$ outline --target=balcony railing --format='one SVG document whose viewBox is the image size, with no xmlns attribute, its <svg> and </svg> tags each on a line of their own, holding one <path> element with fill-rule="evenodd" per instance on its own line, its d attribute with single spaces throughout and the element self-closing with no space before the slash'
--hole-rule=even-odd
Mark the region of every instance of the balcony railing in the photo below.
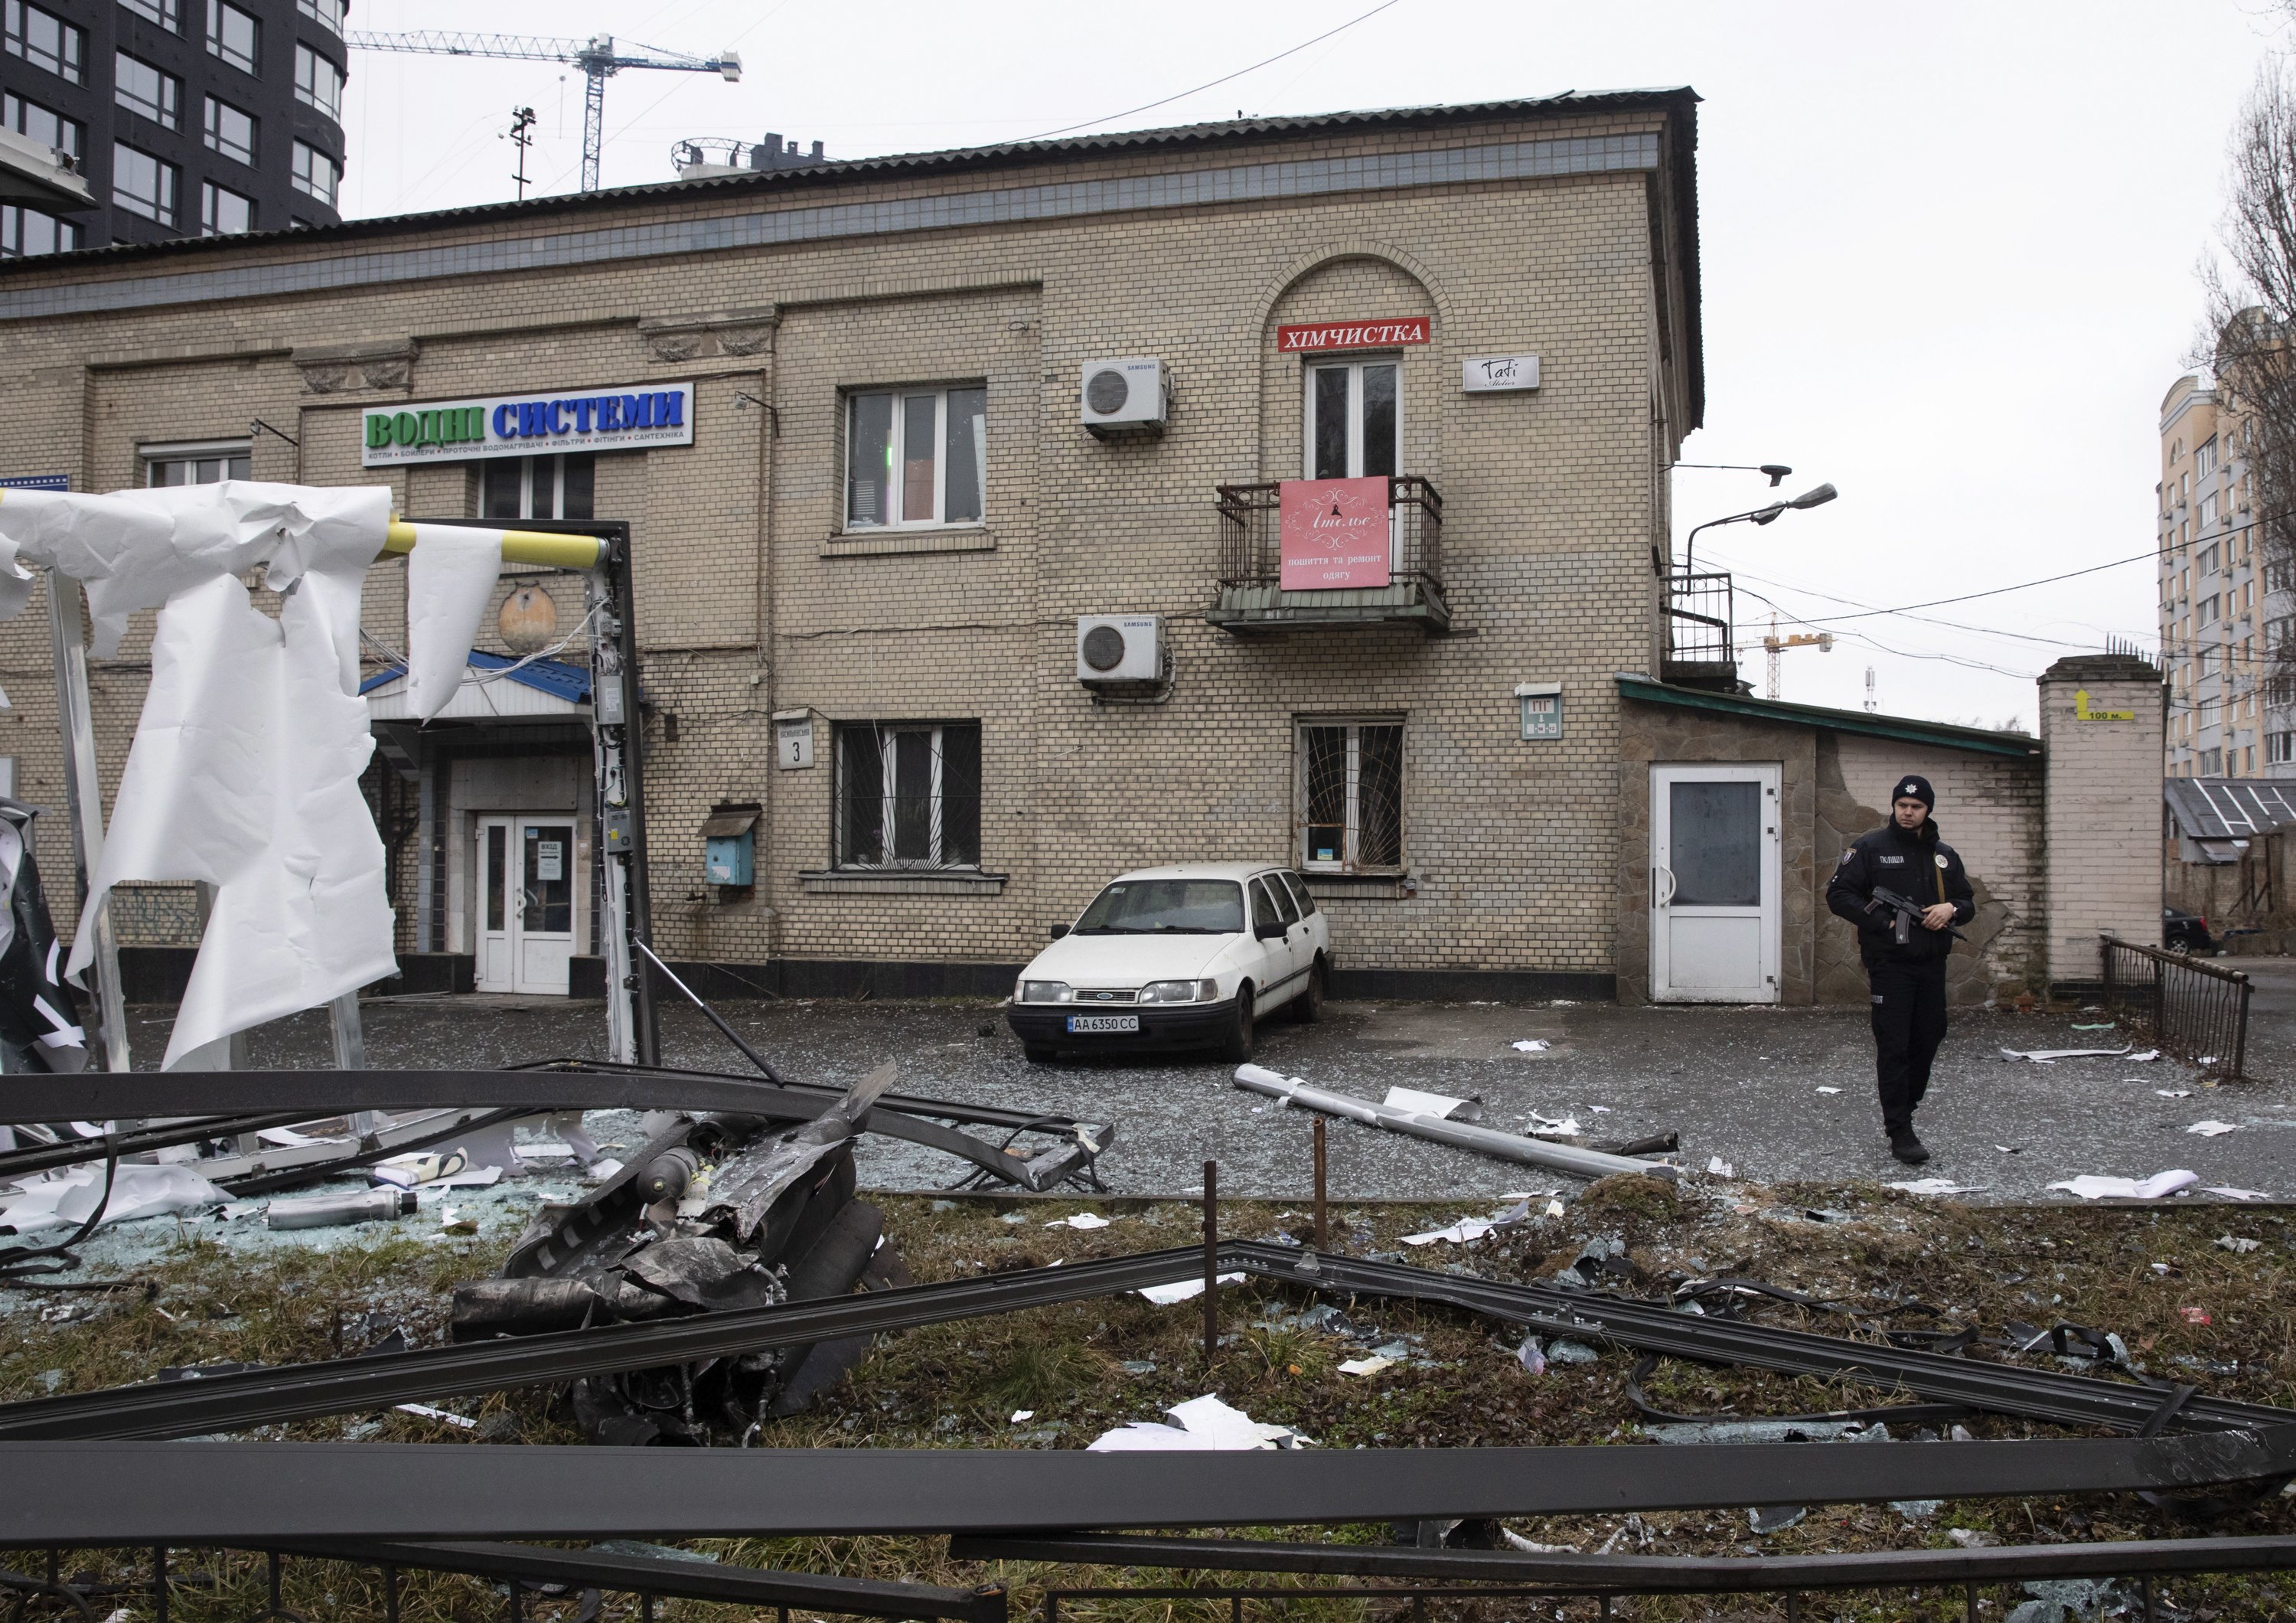
<svg viewBox="0 0 2296 1623">
<path fill-rule="evenodd" d="M 1282 585 L 1281 484 L 1275 482 L 1216 486 L 1220 533 L 1219 599 L 1206 618 L 1233 632 L 1290 627 L 1413 623 L 1435 632 L 1448 629 L 1441 578 L 1442 498 L 1423 476 L 1390 477 L 1390 585 L 1316 590 L 1284 589 Z"/>
<path fill-rule="evenodd" d="M 1733 576 L 1727 573 L 1676 573 L 1669 577 L 1665 646 L 1661 680 L 1693 685 L 1735 685 L 1737 671 L 1734 645 Z"/>
</svg>

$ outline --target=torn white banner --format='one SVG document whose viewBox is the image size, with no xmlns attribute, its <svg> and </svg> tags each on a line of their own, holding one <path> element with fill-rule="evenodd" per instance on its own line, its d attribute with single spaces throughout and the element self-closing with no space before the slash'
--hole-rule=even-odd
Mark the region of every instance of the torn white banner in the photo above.
<svg viewBox="0 0 2296 1623">
<path fill-rule="evenodd" d="M 386 489 L 316 489 L 230 481 L 91 497 L 9 490 L 0 504 L 0 564 L 21 558 L 59 569 L 86 585 L 98 655 L 114 652 L 130 611 L 158 606 L 151 681 L 87 905 L 124 881 L 198 881 L 215 887 L 214 906 L 166 1054 L 168 1064 L 234 1032 L 326 1002 L 396 971 L 381 843 L 357 782 L 373 750 L 365 704 L 357 696 L 360 597 L 364 576 L 386 540 L 391 493 Z M 259 565 L 282 600 L 276 619 L 257 608 L 237 575 Z M 80 974 L 94 955 L 92 932 L 77 939 L 68 972 Z"/>
<path fill-rule="evenodd" d="M 430 721 L 454 698 L 468 666 L 470 650 L 502 567 L 502 533 L 498 531 L 416 524 L 414 546 L 407 565 L 408 695 L 419 721 Z"/>
<path fill-rule="evenodd" d="M 1087 1446 L 1087 1452 L 1267 1450 L 1296 1445 L 1306 1440 L 1288 1427 L 1259 1423 L 1211 1394 L 1171 1406 L 1165 1412 L 1181 1423 L 1177 1428 L 1158 1422 L 1134 1422 L 1103 1435 Z"/>
<path fill-rule="evenodd" d="M 1205 1289 L 1202 1279 L 1198 1278 L 1168 1284 L 1141 1288 L 1136 1292 L 1156 1305 L 1171 1305 L 1200 1296 Z M 1245 1275 L 1239 1272 L 1218 1274 L 1218 1281 L 1222 1285 L 1242 1282 Z"/>
<path fill-rule="evenodd" d="M 182 1166 L 123 1163 L 115 1167 L 101 1226 L 144 1217 L 223 1206 L 230 1197 L 199 1174 Z M 21 1235 L 57 1227 L 78 1227 L 106 1194 L 102 1169 L 83 1166 L 55 1179 L 25 1184 L 10 1192 L 0 1208 L 0 1223 Z"/>
</svg>

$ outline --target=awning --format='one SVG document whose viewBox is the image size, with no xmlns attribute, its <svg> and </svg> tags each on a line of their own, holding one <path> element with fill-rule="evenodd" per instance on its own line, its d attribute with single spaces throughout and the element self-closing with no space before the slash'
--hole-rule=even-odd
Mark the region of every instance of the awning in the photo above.
<svg viewBox="0 0 2296 1623">
<path fill-rule="evenodd" d="M 750 832 L 761 813 L 761 807 L 753 803 L 723 804 L 714 807 L 700 830 L 704 839 L 740 836 Z"/>
<path fill-rule="evenodd" d="M 506 656 L 473 649 L 467 661 L 475 680 L 466 680 L 437 719 L 480 721 L 525 718 L 588 717 L 590 695 L 590 671 L 585 667 L 545 659 L 522 663 Z M 364 679 L 359 692 L 366 698 L 372 721 L 411 721 L 416 715 L 407 691 L 405 667 L 393 664 Z"/>
</svg>

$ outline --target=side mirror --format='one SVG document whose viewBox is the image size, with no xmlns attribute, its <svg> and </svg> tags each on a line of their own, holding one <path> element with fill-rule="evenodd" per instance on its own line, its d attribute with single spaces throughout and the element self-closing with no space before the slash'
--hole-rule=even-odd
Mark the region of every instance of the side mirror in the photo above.
<svg viewBox="0 0 2296 1623">
<path fill-rule="evenodd" d="M 1063 924 L 1054 924 L 1048 927 L 1048 940 L 1057 940 L 1062 938 L 1069 933 L 1070 926 Z"/>
<path fill-rule="evenodd" d="M 1288 932 L 1288 927 L 1279 920 L 1267 920 L 1258 924 L 1254 932 L 1256 938 L 1262 940 L 1284 938 Z"/>
</svg>

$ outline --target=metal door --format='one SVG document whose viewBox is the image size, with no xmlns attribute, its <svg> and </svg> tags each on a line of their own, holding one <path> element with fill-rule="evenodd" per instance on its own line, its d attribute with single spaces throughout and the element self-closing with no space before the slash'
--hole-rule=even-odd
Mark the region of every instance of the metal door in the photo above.
<svg viewBox="0 0 2296 1623">
<path fill-rule="evenodd" d="M 1651 768 L 1651 996 L 1658 1001 L 1775 1002 L 1779 1001 L 1780 872 L 1778 764 L 1685 764 Z"/>
<path fill-rule="evenodd" d="M 560 815 L 480 818 L 478 829 L 477 877 L 476 985 L 480 991 L 566 994 L 574 942 L 574 827 L 571 820 Z"/>
</svg>

